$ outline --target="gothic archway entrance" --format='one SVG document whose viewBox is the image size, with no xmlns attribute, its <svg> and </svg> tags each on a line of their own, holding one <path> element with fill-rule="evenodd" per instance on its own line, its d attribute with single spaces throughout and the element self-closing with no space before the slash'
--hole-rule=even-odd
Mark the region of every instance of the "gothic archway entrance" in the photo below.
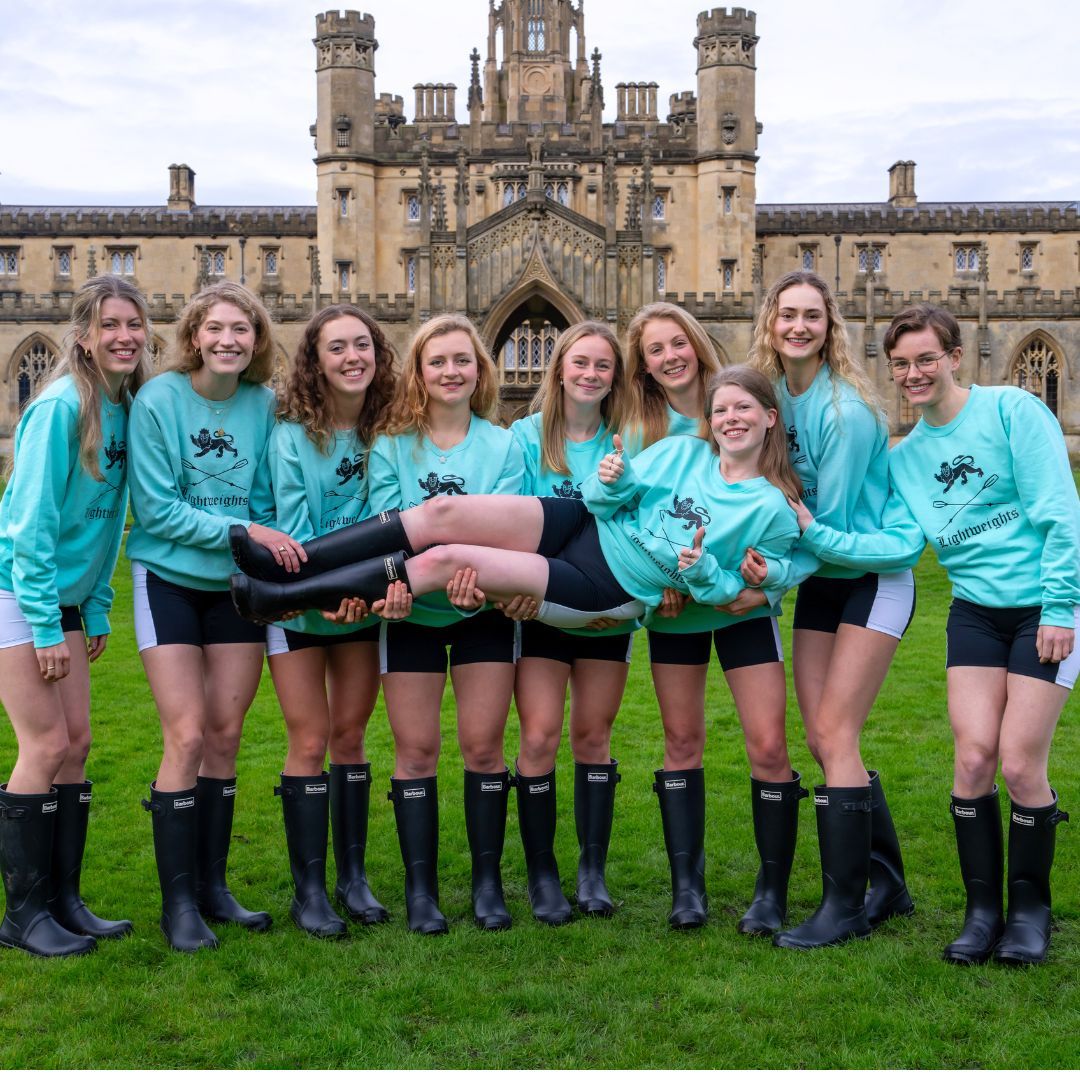
<svg viewBox="0 0 1080 1080">
<path fill-rule="evenodd" d="M 500 372 L 500 381 L 507 393 L 503 396 L 516 397 L 523 393 L 529 397 L 539 384 L 552 356 L 558 334 L 570 324 L 563 313 L 541 294 L 534 294 L 515 308 L 506 318 L 495 337 L 493 355 Z"/>
</svg>

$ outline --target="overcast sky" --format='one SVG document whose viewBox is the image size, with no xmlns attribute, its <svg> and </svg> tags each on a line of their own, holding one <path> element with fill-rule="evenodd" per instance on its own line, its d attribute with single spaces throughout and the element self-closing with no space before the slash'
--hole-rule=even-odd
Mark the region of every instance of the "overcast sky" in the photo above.
<svg viewBox="0 0 1080 1080">
<path fill-rule="evenodd" d="M 880 201 L 887 197 L 887 168 L 899 158 L 917 161 L 916 188 L 921 201 L 1076 200 L 1080 195 L 1080 23 L 1074 0 L 1030 0 L 1025 4 L 980 0 L 762 0 L 757 5 L 757 114 L 761 123 L 758 202 Z M 314 204 L 315 180 L 309 125 L 315 120 L 314 15 L 327 5 L 299 0 L 0 0 L 0 204 L 162 204 L 167 196 L 167 165 L 184 161 L 196 169 L 196 201 L 202 204 Z M 363 6 L 376 18 L 376 90 L 402 94 L 411 120 L 414 82 L 456 82 L 459 120 L 464 122 L 470 48 L 486 49 L 487 0 L 371 0 Z M 662 120 L 669 93 L 695 87 L 693 39 L 701 0 L 586 0 L 586 46 L 600 48 L 609 120 L 614 118 L 616 81 L 657 81 Z"/>
</svg>

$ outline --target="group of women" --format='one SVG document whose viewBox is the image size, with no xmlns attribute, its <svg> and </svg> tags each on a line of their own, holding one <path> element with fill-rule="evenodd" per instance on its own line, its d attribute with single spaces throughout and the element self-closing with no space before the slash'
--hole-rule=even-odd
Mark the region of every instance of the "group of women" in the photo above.
<svg viewBox="0 0 1080 1080">
<path fill-rule="evenodd" d="M 574 899 L 582 914 L 613 914 L 605 873 L 619 772 L 610 750 L 635 631 L 644 624 L 665 743 L 655 782 L 671 873 L 673 928 L 705 924 L 705 693 L 710 654 L 715 649 L 744 731 L 759 874 L 739 930 L 797 950 L 839 943 L 914 909 L 880 775 L 862 762 L 859 737 L 915 606 L 912 566 L 929 540 L 955 585 L 948 629 L 948 704 L 957 748 L 952 810 L 968 904 L 962 933 L 944 952 L 949 961 L 1039 963 L 1048 948 L 1054 827 L 1065 818 L 1046 779 L 1050 740 L 1080 663 L 1074 645 L 1080 601 L 1080 514 L 1060 427 L 1038 399 L 1018 389 L 959 386 L 960 331 L 949 313 L 923 305 L 896 317 L 884 342 L 893 378 L 924 418 L 892 454 L 875 386 L 853 355 L 833 295 L 817 275 L 785 274 L 766 294 L 747 366 L 721 367 L 709 337 L 690 315 L 670 303 L 648 304 L 629 323 L 625 350 L 606 324 L 581 322 L 562 333 L 530 414 L 507 430 L 496 425 L 497 370 L 471 322 L 458 315 L 435 316 L 419 329 L 400 368 L 378 323 L 351 304 L 322 309 L 306 327 L 280 399 L 270 392 L 272 325 L 259 300 L 242 286 L 221 282 L 196 295 L 181 314 L 168 370 L 147 383 L 150 325 L 144 299 L 120 278 L 94 278 L 76 296 L 64 360 L 22 417 L 0 516 L 0 698 L 17 733 L 19 759 L 0 795 L 0 859 L 8 902 L 0 942 L 41 955 L 76 954 L 132 927 L 93 916 L 81 900 L 79 874 L 88 821 L 89 663 L 103 651 L 129 483 L 136 638 L 163 729 L 164 755 L 149 796 L 166 940 L 185 952 L 217 945 L 211 921 L 267 930 L 271 916 L 244 908 L 226 885 L 239 741 L 266 652 L 289 738 L 280 787 L 298 927 L 321 938 L 348 932 L 326 892 L 327 830 L 332 834 L 340 909 L 364 924 L 388 918 L 366 879 L 365 854 L 371 774 L 363 739 L 381 685 L 396 751 L 391 786 L 411 931 L 445 933 L 437 880 L 440 711 L 448 666 L 456 703 L 475 923 L 487 931 L 510 926 L 500 873 L 510 786 L 514 786 L 533 916 L 555 926 L 572 917 L 555 858 L 556 762 L 568 689 L 579 858 Z M 785 674 L 776 617 L 783 592 L 796 586 L 792 670 L 810 751 L 825 777 L 815 794 L 823 889 L 820 907 L 799 926 L 783 929 L 803 786 L 787 748 Z M 999 762 L 1012 800 L 1005 918 L 1003 833 L 994 780 Z M 504 727 L 512 700 L 521 719 L 514 773 L 504 759 Z"/>
</svg>

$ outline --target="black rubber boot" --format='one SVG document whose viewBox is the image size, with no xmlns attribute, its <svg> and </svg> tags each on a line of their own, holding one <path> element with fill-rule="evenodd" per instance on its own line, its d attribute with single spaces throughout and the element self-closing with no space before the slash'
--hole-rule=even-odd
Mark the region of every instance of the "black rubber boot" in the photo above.
<svg viewBox="0 0 1080 1080">
<path fill-rule="evenodd" d="M 230 577 L 230 591 L 235 609 L 241 617 L 253 622 L 266 624 L 276 621 L 285 613 L 306 610 L 336 610 L 344 597 L 358 597 L 369 604 L 385 598 L 389 584 L 399 579 L 408 583 L 405 567 L 406 555 L 403 550 L 346 566 L 298 581 L 283 583 L 266 582 L 243 574 L 235 574 Z"/>
<path fill-rule="evenodd" d="M 437 859 L 438 855 L 438 815 L 437 778 L 433 776 L 410 780 L 391 779 L 391 790 L 388 797 L 394 806 L 398 836 L 405 872 L 405 892 L 407 916 L 410 931 L 430 935 L 446 933 L 449 925 L 438 907 Z"/>
<path fill-rule="evenodd" d="M 898 839 L 877 770 L 868 771 L 871 794 L 871 842 L 869 876 L 869 886 L 863 900 L 869 924 L 873 928 L 893 917 L 911 916 L 915 910 L 915 905 L 907 889 Z"/>
<path fill-rule="evenodd" d="M 272 917 L 266 911 L 251 911 L 240 905 L 227 886 L 226 873 L 231 842 L 237 778 L 222 779 L 199 776 L 197 781 L 198 832 L 197 853 L 197 895 L 199 909 L 205 919 L 215 922 L 238 925 L 254 932 L 268 931 L 272 924 Z"/>
<path fill-rule="evenodd" d="M 81 872 L 87 834 L 92 782 L 85 781 L 81 783 L 55 785 L 57 806 L 52 852 L 50 912 L 59 924 L 71 932 L 98 938 L 121 938 L 133 930 L 130 920 L 103 920 L 88 909 L 80 894 Z"/>
<path fill-rule="evenodd" d="M 736 927 L 740 933 L 755 936 L 772 936 L 786 920 L 788 886 L 796 845 L 800 801 L 809 794 L 801 785 L 801 775 L 793 771 L 793 779 L 785 782 L 760 781 L 751 777 L 752 811 L 755 839 L 761 862 L 751 903 Z"/>
<path fill-rule="evenodd" d="M 0 945 L 23 950 L 36 956 L 53 957 L 84 954 L 96 948 L 95 938 L 73 933 L 66 929 L 49 913 L 48 898 L 51 888 L 51 868 L 57 801 L 55 789 L 46 794 L 9 794 L 5 785 L 0 785 L 0 865 L 6 897 L 6 911 L 0 930 Z"/>
<path fill-rule="evenodd" d="M 509 784 L 509 770 L 494 774 L 482 774 L 464 770 L 464 798 L 465 820 L 472 864 L 472 900 L 476 925 L 484 930 L 496 931 L 510 928 L 512 921 L 504 900 L 500 866 L 504 844 Z"/>
<path fill-rule="evenodd" d="M 518 772 L 512 782 L 516 789 L 519 828 L 526 861 L 529 899 L 534 917 L 541 922 L 554 927 L 569 923 L 572 913 L 570 905 L 562 891 L 558 868 L 553 848 L 556 823 L 556 787 L 555 770 L 547 774 L 529 777 Z"/>
<path fill-rule="evenodd" d="M 161 793 L 152 783 L 150 800 L 142 800 L 143 807 L 152 814 L 154 847 L 162 899 L 161 929 L 171 947 L 179 951 L 194 952 L 202 948 L 216 948 L 219 941 L 203 920 L 196 901 L 196 861 L 198 826 L 197 788 Z"/>
<path fill-rule="evenodd" d="M 615 909 L 607 888 L 605 877 L 606 863 L 612 830 L 615 789 L 621 778 L 617 770 L 618 762 L 613 759 L 608 764 L 598 765 L 575 763 L 574 807 L 576 828 L 579 845 L 579 861 L 577 874 L 576 903 L 583 914 L 610 918 Z"/>
<path fill-rule="evenodd" d="M 989 959 L 1004 929 L 1004 914 L 1002 894 L 1004 866 L 1003 840 L 998 788 L 995 784 L 992 793 L 973 799 L 963 799 L 952 795 L 950 810 L 953 818 L 961 873 L 966 892 L 965 920 L 960 935 L 944 949 L 943 960 L 964 965 L 983 963 Z"/>
<path fill-rule="evenodd" d="M 801 925 L 776 935 L 773 940 L 776 946 L 802 950 L 837 944 L 850 939 L 866 936 L 871 932 L 863 902 L 869 871 L 871 799 L 869 786 L 850 788 L 815 786 L 815 795 L 819 845 L 822 868 L 823 897 L 818 909 Z"/>
<path fill-rule="evenodd" d="M 281 774 L 281 784 L 274 789 L 274 794 L 281 797 L 285 832 L 291 872 L 294 884 L 294 896 L 290 906 L 290 916 L 298 928 L 313 936 L 321 938 L 339 938 L 347 935 L 347 925 L 332 908 L 326 890 L 327 831 L 329 814 L 329 776 L 324 772 L 316 776 L 294 776 Z"/>
<path fill-rule="evenodd" d="M 669 923 L 675 929 L 694 929 L 704 926 L 707 920 L 708 906 L 704 872 L 705 802 L 704 769 L 700 768 L 680 771 L 656 770 L 653 788 L 659 799 L 665 843 L 671 871 L 672 901 Z"/>
<path fill-rule="evenodd" d="M 251 540 L 246 526 L 236 525 L 230 526 L 229 539 L 234 560 L 240 572 L 263 581 L 282 583 L 300 581 L 339 567 L 402 550 L 411 555 L 412 549 L 400 520 L 400 513 L 395 508 L 305 542 L 303 546 L 307 559 L 296 573 L 290 573 L 278 564 L 269 550 Z"/>
<path fill-rule="evenodd" d="M 371 778 L 369 763 L 353 765 L 330 764 L 329 780 L 330 790 L 330 818 L 337 874 L 334 894 L 352 920 L 368 925 L 384 922 L 389 918 L 386 908 L 374 897 L 367 880 L 365 862 L 368 825 Z"/>
<path fill-rule="evenodd" d="M 1050 939 L 1051 905 L 1050 875 L 1054 857 L 1056 828 L 1059 822 L 1069 820 L 1069 815 L 1057 809 L 1057 793 L 1052 791 L 1054 801 L 1046 807 L 1030 808 L 1012 802 L 1009 828 L 1007 881 L 1008 907 L 1004 930 L 994 949 L 993 956 L 998 962 L 1011 965 L 1028 965 L 1041 963 L 1045 958 Z"/>
</svg>

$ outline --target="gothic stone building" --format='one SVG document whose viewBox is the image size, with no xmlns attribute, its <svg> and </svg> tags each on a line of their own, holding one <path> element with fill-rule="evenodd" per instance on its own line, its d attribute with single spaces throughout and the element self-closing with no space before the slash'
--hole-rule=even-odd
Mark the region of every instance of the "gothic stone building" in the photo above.
<svg viewBox="0 0 1080 1080">
<path fill-rule="evenodd" d="M 1017 383 L 1040 395 L 1059 416 L 1074 451 L 1080 450 L 1080 218 L 1077 203 L 919 203 L 913 162 L 899 161 L 889 170 L 887 199 L 879 203 L 758 205 L 755 194 L 759 124 L 755 110 L 756 17 L 742 8 L 703 11 L 686 37 L 696 59 L 696 84 L 671 96 L 661 119 L 655 81 L 603 85 L 600 50 L 587 51 L 582 0 L 490 0 L 485 55 L 472 51 L 463 103 L 454 84 L 417 82 L 409 118 L 402 95 L 375 91 L 375 19 L 355 12 L 328 12 L 316 18 L 316 206 L 200 206 L 195 202 L 193 169 L 174 164 L 164 206 L 0 206 L 0 440 L 10 436 L 20 407 L 57 354 L 73 291 L 85 278 L 106 270 L 130 277 L 149 295 L 160 345 L 169 339 L 182 304 L 205 282 L 223 277 L 241 280 L 260 293 L 278 321 L 281 368 L 313 309 L 340 299 L 354 300 L 377 317 L 400 352 L 421 320 L 443 310 L 467 311 L 497 356 L 507 414 L 524 408 L 563 326 L 589 316 L 624 328 L 635 308 L 660 297 L 682 305 L 704 323 L 726 363 L 744 359 L 764 286 L 789 268 L 813 268 L 836 285 L 856 347 L 876 376 L 898 433 L 914 421 L 888 379 L 879 344 L 890 316 L 915 299 L 945 302 L 960 319 L 966 340 L 965 378 L 982 383 Z M 616 120 L 605 124 L 602 109 L 614 93 Z"/>
</svg>

